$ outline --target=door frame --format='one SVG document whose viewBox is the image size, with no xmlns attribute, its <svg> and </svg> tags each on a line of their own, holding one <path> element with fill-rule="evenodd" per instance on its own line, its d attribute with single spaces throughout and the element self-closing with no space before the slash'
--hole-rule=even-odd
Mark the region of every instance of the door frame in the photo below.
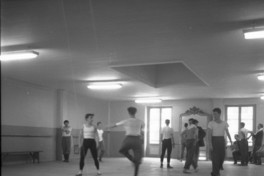
<svg viewBox="0 0 264 176">
<path fill-rule="evenodd" d="M 147 106 L 147 132 L 146 139 L 147 137 L 146 142 L 146 156 L 149 157 L 159 157 L 160 155 L 161 149 L 161 145 L 160 143 L 156 144 L 150 144 L 150 136 L 149 138 L 150 132 L 149 128 L 150 124 L 150 109 L 155 108 L 159 108 L 160 110 L 160 114 L 159 118 L 160 122 L 160 127 L 159 131 L 161 131 L 162 127 L 162 119 L 161 115 L 163 107 L 164 108 L 170 108 L 171 110 L 171 123 L 172 121 L 172 116 L 173 110 L 173 106 L 169 106 L 169 105 L 167 106 Z M 150 145 L 155 145 L 159 147 L 159 151 L 157 155 L 151 154 L 150 153 Z M 160 139 L 160 134 L 159 137 Z M 172 126 L 172 123 L 171 124 Z"/>
</svg>

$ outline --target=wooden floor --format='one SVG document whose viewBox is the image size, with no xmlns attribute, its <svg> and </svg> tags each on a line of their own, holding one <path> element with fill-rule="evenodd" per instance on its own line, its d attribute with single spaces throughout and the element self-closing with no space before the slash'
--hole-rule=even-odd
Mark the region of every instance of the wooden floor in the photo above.
<svg viewBox="0 0 264 176">
<path fill-rule="evenodd" d="M 67 163 L 56 161 L 58 162 L 42 162 L 38 164 L 26 163 L 28 164 L 10 165 L 6 165 L 2 166 L 2 176 L 73 176 L 77 173 L 78 169 L 78 161 L 74 160 Z M 173 167 L 173 169 L 159 168 L 159 158 L 144 158 L 143 162 L 140 168 L 139 176 L 184 176 L 188 175 L 199 176 L 210 176 L 211 168 L 211 162 L 207 161 L 199 161 L 199 172 L 197 173 L 186 174 L 182 173 L 184 163 L 177 160 L 172 160 L 171 164 Z M 102 171 L 102 176 L 133 176 L 133 170 L 132 165 L 127 159 L 123 158 L 104 158 L 103 162 L 100 163 L 101 173 Z M 226 161 L 224 165 L 224 171 L 221 172 L 221 176 L 264 176 L 264 165 L 259 166 L 250 164 L 249 166 L 237 166 L 232 164 L 232 162 Z M 96 176 L 96 170 L 91 158 L 87 158 L 86 161 L 83 176 Z M 166 161 L 165 164 L 166 167 Z"/>
</svg>

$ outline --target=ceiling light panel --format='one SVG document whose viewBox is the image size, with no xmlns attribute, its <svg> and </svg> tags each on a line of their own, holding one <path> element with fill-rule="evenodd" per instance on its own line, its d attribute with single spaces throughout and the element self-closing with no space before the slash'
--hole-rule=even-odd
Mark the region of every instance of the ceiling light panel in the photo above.
<svg viewBox="0 0 264 176">
<path fill-rule="evenodd" d="M 122 88 L 122 84 L 116 83 L 91 83 L 93 84 L 89 84 L 87 87 L 88 89 L 99 90 L 113 90 Z"/>
<path fill-rule="evenodd" d="M 242 31 L 244 32 L 244 38 L 247 39 L 263 39 L 264 37 L 264 28 L 253 28 L 255 29 L 250 29 Z"/>
<path fill-rule="evenodd" d="M 264 74 L 260 75 L 258 75 L 257 78 L 258 80 L 263 81 L 264 81 Z"/>
<path fill-rule="evenodd" d="M 163 101 L 161 99 L 155 98 L 140 98 L 142 99 L 137 99 L 136 98 L 135 103 L 147 103 L 145 104 L 152 103 L 160 103 Z"/>
<path fill-rule="evenodd" d="M 21 60 L 33 59 L 37 57 L 38 57 L 39 53 L 34 51 L 22 51 L 20 52 L 16 52 L 2 53 L 0 56 L 0 60 L 2 61 L 6 61 Z"/>
</svg>

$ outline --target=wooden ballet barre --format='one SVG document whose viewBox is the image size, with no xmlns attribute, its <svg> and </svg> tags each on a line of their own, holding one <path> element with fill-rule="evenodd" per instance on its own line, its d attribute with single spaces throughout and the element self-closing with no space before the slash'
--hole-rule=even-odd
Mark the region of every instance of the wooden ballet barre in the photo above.
<svg viewBox="0 0 264 176">
<path fill-rule="evenodd" d="M 44 151 L 11 151 L 9 152 L 1 152 L 2 163 L 0 164 L 2 164 L 5 158 L 12 155 L 28 155 L 32 158 L 32 162 L 35 163 L 35 159 L 39 164 L 40 160 L 39 153 Z"/>
</svg>

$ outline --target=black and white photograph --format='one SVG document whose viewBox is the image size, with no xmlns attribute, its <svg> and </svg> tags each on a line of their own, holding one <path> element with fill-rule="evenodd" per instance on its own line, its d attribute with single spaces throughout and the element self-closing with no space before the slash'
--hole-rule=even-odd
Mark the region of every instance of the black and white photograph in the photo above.
<svg viewBox="0 0 264 176">
<path fill-rule="evenodd" d="M 0 42 L 1 94 L 1 176 L 177 176 L 263 176 L 264 170 L 264 9 L 264 0 L 0 0 Z"/>
</svg>

